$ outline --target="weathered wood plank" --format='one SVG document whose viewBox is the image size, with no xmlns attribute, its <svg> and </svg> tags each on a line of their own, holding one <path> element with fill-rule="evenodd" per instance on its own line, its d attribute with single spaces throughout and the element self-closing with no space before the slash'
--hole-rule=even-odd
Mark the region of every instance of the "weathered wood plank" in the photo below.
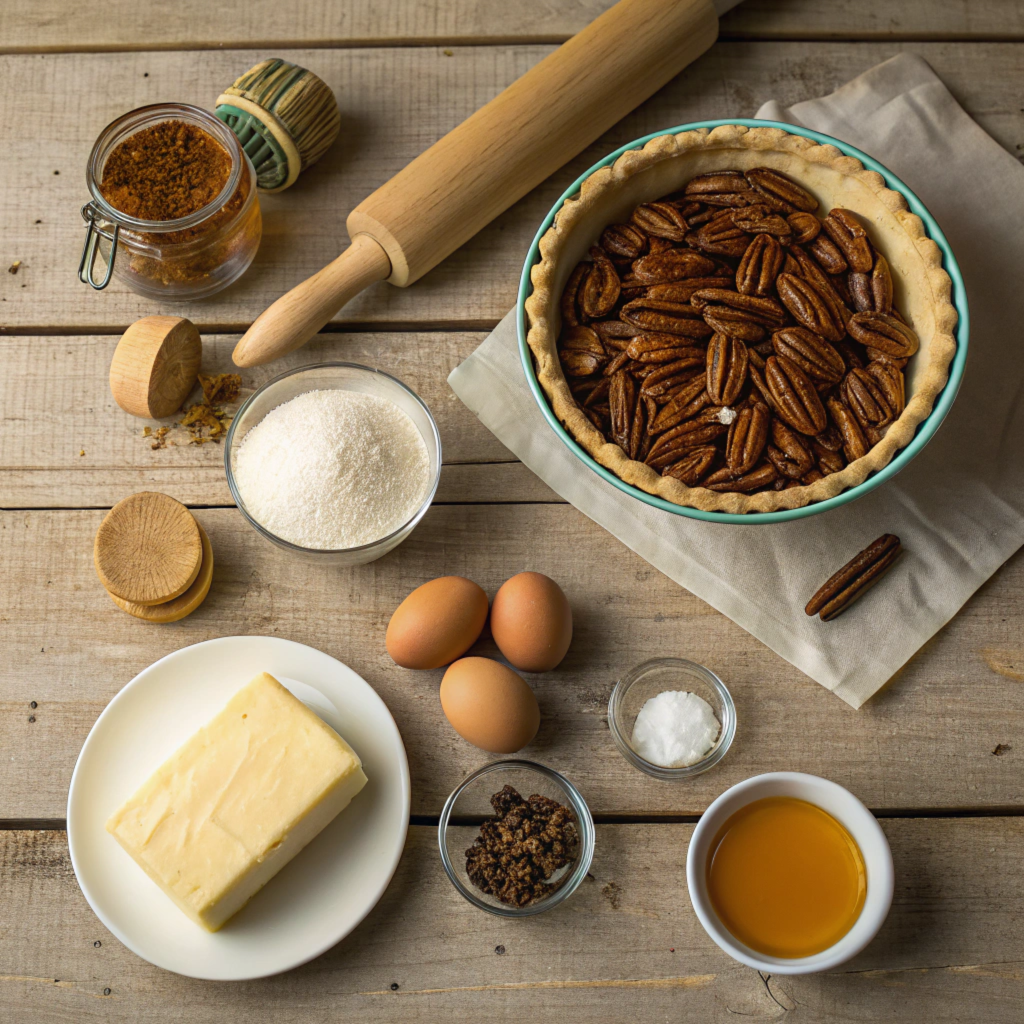
<svg viewBox="0 0 1024 1024">
<path fill-rule="evenodd" d="M 98 922 L 76 886 L 63 832 L 0 833 L 0 915 L 5 927 L 0 960 L 0 1018 L 49 1024 L 95 1020 L 152 1024 L 182 1020 L 302 1022 L 500 1020 L 619 1022 L 630 1019 L 734 1021 L 737 1014 L 763 1022 L 784 1017 L 804 1023 L 892 1020 L 913 1024 L 959 1021 L 1016 1024 L 1024 991 L 1024 821 L 1000 818 L 965 820 L 891 820 L 883 822 L 897 865 L 893 911 L 878 937 L 858 958 L 829 974 L 800 978 L 760 975 L 729 960 L 703 932 L 686 898 L 683 864 L 692 825 L 599 826 L 592 876 L 562 907 L 534 918 L 509 923 L 478 911 L 459 897 L 442 873 L 433 828 L 413 827 L 398 874 L 380 903 L 353 935 L 309 965 L 271 979 L 228 985 L 183 979 L 150 966 L 130 953 Z"/>
<path fill-rule="evenodd" d="M 0 58 L 0 122 L 8 128 L 0 153 L 0 267 L 21 259 L 19 274 L 0 273 L 0 333 L 25 329 L 89 327 L 115 331 L 154 309 L 154 304 L 116 285 L 94 294 L 74 277 L 84 231 L 76 210 L 87 197 L 81 176 L 92 143 L 102 126 L 128 108 L 173 97 L 206 106 L 254 58 L 251 51 L 11 56 Z M 520 269 L 531 238 L 551 203 L 582 170 L 614 147 L 649 132 L 701 118 L 751 115 L 770 97 L 788 103 L 824 93 L 903 48 L 924 55 L 981 124 L 1012 152 L 1024 141 L 1024 118 L 1015 86 L 1024 71 L 1024 47 L 1004 44 L 795 43 L 720 43 L 672 83 L 410 289 L 377 284 L 340 313 L 339 321 L 398 325 L 471 323 L 483 327 L 499 320 L 514 302 Z M 234 331 L 248 324 L 270 301 L 332 259 L 345 244 L 344 217 L 353 206 L 425 148 L 551 50 L 545 45 L 478 47 L 435 48 L 278 51 L 320 73 L 338 93 L 344 118 L 341 142 L 289 192 L 264 198 L 265 239 L 255 265 L 241 282 L 213 300 L 180 305 L 179 311 L 202 326 Z"/>
<path fill-rule="evenodd" d="M 193 616 L 170 626 L 146 625 L 125 615 L 104 595 L 92 565 L 92 540 L 103 511 L 31 511 L 0 514 L 0 773 L 0 819 L 62 819 L 68 782 L 80 746 L 103 707 L 135 674 L 161 656 L 189 644 L 224 635 L 276 635 L 306 643 L 341 659 L 368 680 L 386 700 L 404 736 L 412 768 L 414 813 L 436 813 L 459 780 L 489 758 L 457 737 L 443 717 L 436 694 L 442 673 L 398 669 L 387 657 L 382 637 L 392 610 L 416 585 L 442 574 L 461 574 L 477 580 L 491 595 L 508 576 L 527 568 L 547 573 L 563 586 L 574 608 L 575 638 L 567 660 L 554 672 L 529 677 L 543 709 L 541 731 L 524 753 L 564 771 L 578 783 L 595 812 L 605 814 L 689 814 L 699 812 L 727 786 L 760 771 L 794 769 L 827 776 L 849 787 L 873 809 L 999 807 L 1024 805 L 1019 758 L 1024 748 L 1024 655 L 1019 628 L 1024 580 L 1024 557 L 1014 558 L 912 662 L 889 688 L 855 713 L 731 622 L 666 578 L 569 505 L 435 506 L 406 543 L 378 562 L 348 571 L 292 559 L 257 536 L 232 508 L 196 512 L 213 541 L 217 564 L 210 597 Z M 740 723 L 734 746 L 720 767 L 682 786 L 665 785 L 632 769 L 616 751 L 605 722 L 608 695 L 620 674 L 650 657 L 686 656 L 717 670 L 733 693 Z M 494 643 L 485 636 L 477 650 L 493 655 Z M 994 757 L 997 743 L 1012 748 Z"/>
<path fill-rule="evenodd" d="M 223 469 L 224 451 L 220 444 L 191 445 L 186 431 L 174 430 L 167 439 L 176 444 L 155 451 L 142 429 L 174 424 L 175 419 L 143 421 L 126 414 L 115 404 L 108 385 L 108 366 L 118 338 L 107 336 L 1 338 L 0 345 L 3 385 L 0 391 L 0 508 L 109 506 L 132 491 L 149 488 L 166 490 L 188 504 L 232 504 Z M 443 502 L 561 500 L 524 466 L 464 407 L 445 382 L 449 372 L 479 345 L 483 334 L 338 334 L 320 335 L 314 343 L 271 365 L 243 371 L 243 397 L 283 370 L 313 362 L 344 360 L 379 368 L 398 376 L 422 396 L 438 421 L 445 467 L 437 500 Z M 204 373 L 232 372 L 230 354 L 238 336 L 208 336 L 204 340 Z M 201 397 L 198 387 L 189 402 Z"/>
<path fill-rule="evenodd" d="M 560 42 L 576 33 L 610 5 L 613 0 L 522 0 L 513 6 L 494 0 L 403 1 L 384 4 L 363 0 L 348 0 L 343 4 L 302 3 L 282 6 L 269 0 L 258 0 L 236 7 L 213 6 L 197 0 L 179 1 L 172 19 L 160 5 L 117 0 L 89 9 L 60 0 L 44 0 L 31 4 L 9 4 L 0 9 L 0 52 L 84 51 L 146 49 L 325 47 L 434 44 Z M 747 0 L 722 19 L 721 32 L 727 38 L 811 38 L 1018 39 L 1024 36 L 1024 11 L 1015 0 L 971 5 L 957 0 L 903 0 L 897 6 L 885 0 L 864 0 L 856 5 L 837 0 Z"/>
</svg>

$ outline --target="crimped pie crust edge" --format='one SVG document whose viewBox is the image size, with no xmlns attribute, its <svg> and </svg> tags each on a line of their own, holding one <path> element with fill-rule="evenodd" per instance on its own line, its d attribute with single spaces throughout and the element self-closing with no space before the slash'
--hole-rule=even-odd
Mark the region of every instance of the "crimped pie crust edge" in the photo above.
<svg viewBox="0 0 1024 1024">
<path fill-rule="evenodd" d="M 796 508 L 831 498 L 857 485 L 888 464 L 899 450 L 909 445 L 919 424 L 927 418 L 946 381 L 957 344 L 953 335 L 958 317 L 951 300 L 952 282 L 943 268 L 941 249 L 926 233 L 922 220 L 908 210 L 904 196 L 886 187 L 883 177 L 835 148 L 777 128 L 749 128 L 738 124 L 658 136 L 641 148 L 625 152 L 613 164 L 599 169 L 583 182 L 579 195 L 565 202 L 539 243 L 541 259 L 530 271 L 534 290 L 524 303 L 529 323 L 527 341 L 534 356 L 538 379 L 559 421 L 594 459 L 625 482 L 670 502 L 703 510 L 737 514 L 767 512 Z M 811 485 L 756 494 L 720 493 L 665 477 L 643 463 L 630 459 L 619 446 L 607 441 L 580 410 L 569 389 L 557 353 L 558 331 L 554 327 L 560 297 L 555 288 L 558 264 L 572 230 L 601 197 L 641 171 L 694 150 L 726 150 L 731 149 L 770 151 L 814 164 L 822 164 L 856 179 L 874 193 L 903 229 L 920 259 L 920 265 L 904 271 L 905 286 L 930 299 L 935 328 L 927 348 L 928 363 L 916 369 L 920 379 L 901 416 L 891 425 L 885 437 L 862 458 Z M 923 345 L 915 359 L 926 353 Z M 798 182 L 801 173 L 790 172 Z"/>
</svg>

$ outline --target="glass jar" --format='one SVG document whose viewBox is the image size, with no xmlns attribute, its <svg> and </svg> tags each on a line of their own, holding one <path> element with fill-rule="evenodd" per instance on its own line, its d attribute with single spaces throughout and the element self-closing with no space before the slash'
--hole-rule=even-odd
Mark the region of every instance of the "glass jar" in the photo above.
<svg viewBox="0 0 1024 1024">
<path fill-rule="evenodd" d="M 211 113 L 189 104 L 162 103 L 131 110 L 107 126 L 97 139 L 88 161 L 87 182 L 92 198 L 81 210 L 88 229 L 79 270 L 79 279 L 97 289 L 105 288 L 114 274 L 136 293 L 160 300 L 190 300 L 210 296 L 236 281 L 252 262 L 261 241 L 262 225 L 254 169 L 233 132 Z M 170 220 L 142 220 L 119 211 L 104 198 L 100 187 L 107 158 L 117 145 L 140 130 L 167 121 L 181 121 L 205 131 L 224 147 L 232 160 L 226 184 L 214 200 L 189 215 Z M 106 268 L 99 279 L 92 272 L 98 249 Z"/>
</svg>

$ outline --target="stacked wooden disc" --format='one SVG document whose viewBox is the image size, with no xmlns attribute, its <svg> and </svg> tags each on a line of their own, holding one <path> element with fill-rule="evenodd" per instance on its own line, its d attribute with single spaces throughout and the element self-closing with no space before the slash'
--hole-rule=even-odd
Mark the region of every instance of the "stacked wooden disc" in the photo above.
<svg viewBox="0 0 1024 1024">
<path fill-rule="evenodd" d="M 212 548 L 208 536 L 186 507 L 171 497 L 157 492 L 140 492 L 118 502 L 105 517 L 96 535 L 94 546 L 94 560 L 98 576 L 114 603 L 131 615 L 149 622 L 164 623 L 180 620 L 198 608 L 209 592 L 214 564 Z"/>
</svg>

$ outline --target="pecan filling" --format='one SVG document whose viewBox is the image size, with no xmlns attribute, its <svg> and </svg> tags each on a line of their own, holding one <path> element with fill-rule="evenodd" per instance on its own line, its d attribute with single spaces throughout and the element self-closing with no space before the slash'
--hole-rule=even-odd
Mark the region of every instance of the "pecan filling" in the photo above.
<svg viewBox="0 0 1024 1024">
<path fill-rule="evenodd" d="M 682 191 L 636 207 L 629 222 L 607 226 L 587 259 L 574 268 L 561 299 L 560 363 L 578 406 L 601 434 L 629 457 L 683 483 L 721 492 L 751 493 L 805 486 L 841 470 L 880 442 L 905 406 L 904 369 L 919 347 L 918 337 L 893 304 L 893 284 L 888 262 L 874 247 L 858 215 L 839 207 L 819 218 L 817 200 L 797 182 L 768 167 L 745 171 L 720 171 L 694 177 Z"/>
</svg>

